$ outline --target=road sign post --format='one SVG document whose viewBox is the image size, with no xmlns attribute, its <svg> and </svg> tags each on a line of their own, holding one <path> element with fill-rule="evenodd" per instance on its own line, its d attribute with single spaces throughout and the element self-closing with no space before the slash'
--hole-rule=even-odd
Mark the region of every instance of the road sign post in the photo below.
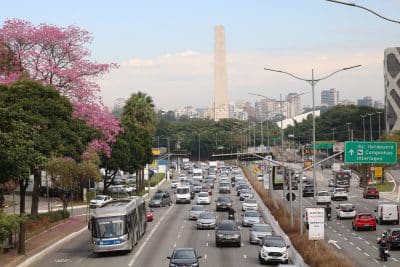
<svg viewBox="0 0 400 267">
<path fill-rule="evenodd" d="M 356 142 L 350 141 L 345 143 L 345 164 L 351 163 L 358 164 L 362 163 L 375 164 L 397 164 L 397 142 Z"/>
</svg>

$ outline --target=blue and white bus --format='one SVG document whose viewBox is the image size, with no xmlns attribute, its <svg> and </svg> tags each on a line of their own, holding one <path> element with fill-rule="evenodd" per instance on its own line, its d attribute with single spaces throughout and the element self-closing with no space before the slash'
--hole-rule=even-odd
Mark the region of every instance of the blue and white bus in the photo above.
<svg viewBox="0 0 400 267">
<path fill-rule="evenodd" d="M 89 228 L 91 232 L 93 253 L 97 253 L 115 251 L 128 251 L 130 252 L 144 234 L 146 230 L 147 225 L 145 205 L 145 200 L 141 197 L 135 197 L 127 199 L 121 199 L 110 201 L 95 210 L 93 215 L 90 220 L 89 224 Z"/>
</svg>

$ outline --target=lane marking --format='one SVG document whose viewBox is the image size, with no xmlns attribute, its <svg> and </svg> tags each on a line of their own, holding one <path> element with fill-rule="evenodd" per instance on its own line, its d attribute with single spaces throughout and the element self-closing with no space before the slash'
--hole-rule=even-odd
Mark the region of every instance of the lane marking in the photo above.
<svg viewBox="0 0 400 267">
<path fill-rule="evenodd" d="M 207 236 L 208 237 L 211 235 L 208 233 Z"/>
<path fill-rule="evenodd" d="M 361 251 L 361 247 L 360 249 L 357 245 L 356 249 L 360 251 Z"/>
<path fill-rule="evenodd" d="M 374 258 L 373 261 L 377 263 L 379 265 L 380 264 L 377 259 Z"/>
<path fill-rule="evenodd" d="M 205 260 L 207 260 L 207 254 L 205 254 L 204 257 Z"/>
<path fill-rule="evenodd" d="M 370 242 L 366 241 L 364 242 L 369 245 L 370 245 Z"/>
<path fill-rule="evenodd" d="M 241 243 L 241 247 L 244 247 L 244 245 L 245 244 Z"/>
<path fill-rule="evenodd" d="M 349 244 L 353 246 L 354 244 L 355 243 L 349 242 Z"/>
<path fill-rule="evenodd" d="M 174 245 L 174 248 L 176 248 L 176 242 Z"/>
<path fill-rule="evenodd" d="M 244 259 L 248 258 L 247 257 L 246 254 L 243 255 Z"/>
<path fill-rule="evenodd" d="M 180 238 L 180 234 L 178 234 L 177 238 L 179 239 Z"/>
<path fill-rule="evenodd" d="M 337 232 L 335 229 L 332 231 L 336 233 Z"/>
<path fill-rule="evenodd" d="M 356 236 L 356 234 L 354 233 L 351 234 L 354 236 Z"/>
<path fill-rule="evenodd" d="M 155 226 L 150 233 L 142 243 L 141 245 L 136 252 L 129 263 L 129 266 L 131 267 L 136 260 L 139 255 L 144 248 L 147 243 L 156 230 L 159 226 L 160 224 L 169 213 L 170 211 L 174 206 L 175 205 L 172 205 L 168 208 L 167 212 L 163 215 Z M 174 247 L 174 249 L 176 245 L 175 243 Z"/>
<path fill-rule="evenodd" d="M 349 239 L 345 237 L 343 238 L 347 241 Z"/>
<path fill-rule="evenodd" d="M 343 235 L 339 233 L 338 236 L 342 236 Z"/>
<path fill-rule="evenodd" d="M 209 244 L 207 243 L 209 242 L 206 242 L 206 246 L 207 248 Z"/>
<path fill-rule="evenodd" d="M 399 261 L 395 258 L 392 258 L 392 260 L 396 261 L 397 262 Z"/>
<path fill-rule="evenodd" d="M 372 247 L 376 250 L 378 250 L 378 248 L 374 246 Z"/>
<path fill-rule="evenodd" d="M 368 258 L 370 255 L 368 253 L 364 252 L 364 256 L 365 254 Z"/>
</svg>

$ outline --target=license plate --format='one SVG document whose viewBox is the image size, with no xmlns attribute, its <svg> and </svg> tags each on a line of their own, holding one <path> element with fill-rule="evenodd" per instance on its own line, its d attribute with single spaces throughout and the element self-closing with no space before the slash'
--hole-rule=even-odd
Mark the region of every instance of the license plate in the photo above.
<svg viewBox="0 0 400 267">
<path fill-rule="evenodd" d="M 370 224 L 366 224 L 363 226 L 370 226 Z"/>
</svg>

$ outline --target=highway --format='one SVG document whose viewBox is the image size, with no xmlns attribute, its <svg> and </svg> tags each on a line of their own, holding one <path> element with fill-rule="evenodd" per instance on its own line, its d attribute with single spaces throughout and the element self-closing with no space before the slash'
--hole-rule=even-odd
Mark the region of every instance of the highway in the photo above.
<svg viewBox="0 0 400 267">
<path fill-rule="evenodd" d="M 398 225 L 377 225 L 376 231 L 364 230 L 356 231 L 352 229 L 352 219 L 344 219 L 340 220 L 336 219 L 336 214 L 335 209 L 338 204 L 343 203 L 350 203 L 355 205 L 357 211 L 365 211 L 374 212 L 378 204 L 385 203 L 396 203 L 381 196 L 380 199 L 364 199 L 362 195 L 363 191 L 358 186 L 358 177 L 353 174 L 351 181 L 351 186 L 349 192 L 349 197 L 348 201 L 331 201 L 332 213 L 332 220 L 325 223 L 325 241 L 331 240 L 330 246 L 335 249 L 346 255 L 358 265 L 363 267 L 366 266 L 400 266 L 400 249 L 395 249 L 389 252 L 391 256 L 387 262 L 383 262 L 379 260 L 377 237 L 390 227 L 398 227 Z M 332 175 L 332 169 L 326 169 L 322 171 L 318 168 L 317 175 L 317 187 L 319 191 L 324 190 L 332 191 L 332 187 L 328 187 L 328 182 Z M 303 207 L 314 207 L 312 197 L 304 198 Z M 296 198 L 294 202 L 294 206 L 297 212 L 299 207 L 298 196 L 298 190 L 295 190 Z M 312 177 L 311 170 L 305 175 Z M 279 191 L 281 198 L 282 196 L 282 191 Z M 322 204 L 320 207 L 324 207 Z"/>
<path fill-rule="evenodd" d="M 190 204 L 174 204 L 169 207 L 157 208 L 153 208 L 154 212 L 154 221 L 149 223 L 146 233 L 141 239 L 138 244 L 131 253 L 113 253 L 101 255 L 96 255 L 92 253 L 90 245 L 90 234 L 87 232 L 56 249 L 42 260 L 36 263 L 34 266 L 48 267 L 59 266 L 91 266 L 95 267 L 110 266 L 142 266 L 140 267 L 168 266 L 168 257 L 175 247 L 194 247 L 201 256 L 200 265 L 213 267 L 218 266 L 224 267 L 255 266 L 260 266 L 258 259 L 259 246 L 250 244 L 249 241 L 249 228 L 245 228 L 241 227 L 242 243 L 242 247 L 221 247 L 217 248 L 215 244 L 214 230 L 196 230 L 195 221 L 188 220 L 188 212 L 191 206 Z M 241 203 L 236 195 L 236 190 L 232 190 L 231 195 L 234 201 L 234 206 L 236 210 L 236 219 L 240 225 L 241 215 Z M 215 200 L 218 195 L 217 180 L 216 187 L 213 192 L 212 199 L 212 203 L 208 209 L 215 211 Z M 226 219 L 228 214 L 225 212 L 217 212 L 217 220 Z"/>
</svg>

